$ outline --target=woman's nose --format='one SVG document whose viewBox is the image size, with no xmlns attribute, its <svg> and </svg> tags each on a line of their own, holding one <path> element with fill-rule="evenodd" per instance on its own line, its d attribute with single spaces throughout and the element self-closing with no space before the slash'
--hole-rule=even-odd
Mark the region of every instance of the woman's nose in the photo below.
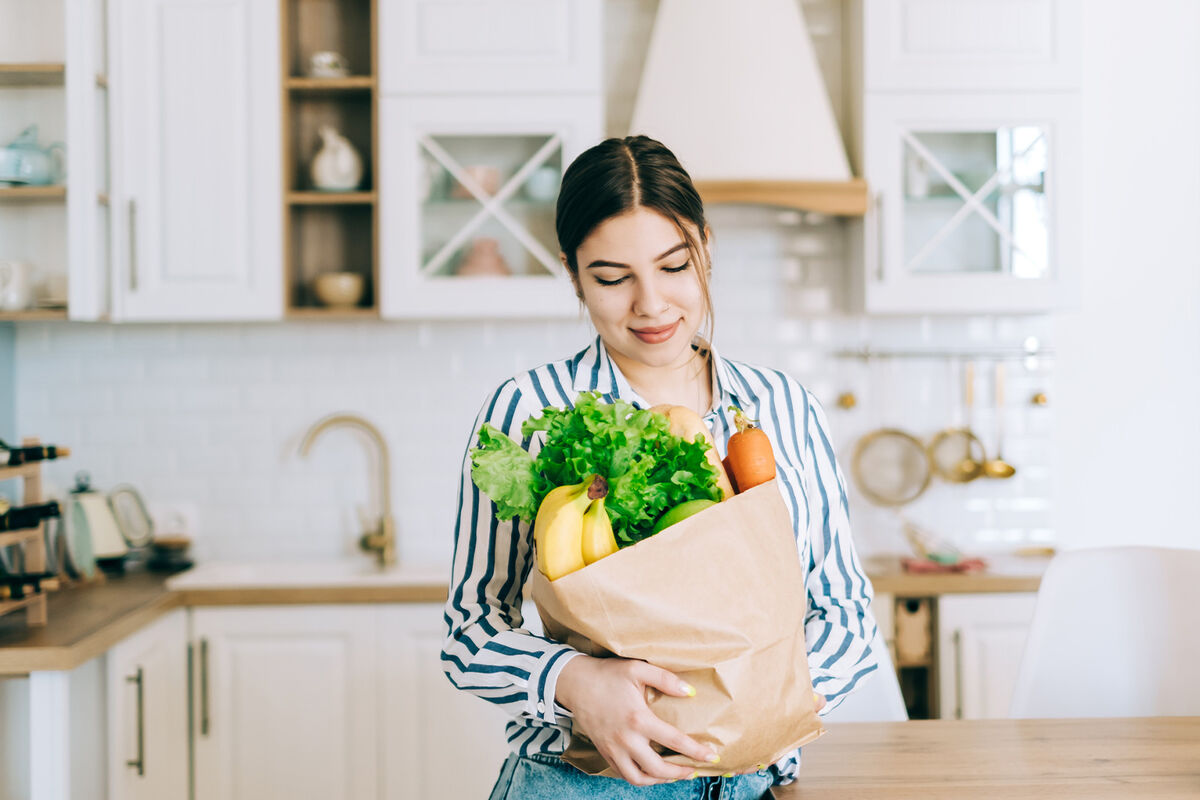
<svg viewBox="0 0 1200 800">
<path fill-rule="evenodd" d="M 653 281 L 639 281 L 634 300 L 634 313 L 640 316 L 655 317 L 660 315 L 668 308 L 668 304 L 656 285 Z"/>
</svg>

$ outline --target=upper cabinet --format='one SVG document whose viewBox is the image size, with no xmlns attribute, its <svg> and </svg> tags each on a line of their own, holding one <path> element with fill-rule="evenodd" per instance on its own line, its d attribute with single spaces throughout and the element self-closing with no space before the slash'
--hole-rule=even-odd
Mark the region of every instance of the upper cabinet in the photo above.
<svg viewBox="0 0 1200 800">
<path fill-rule="evenodd" d="M 380 51 L 380 91 L 385 94 L 498 93 L 509 94 L 548 93 L 570 94 L 602 91 L 601 39 L 603 34 L 601 0 L 524 0 L 514 3 L 481 3 L 476 0 L 379 0 L 380 38 L 389 44 Z"/>
<path fill-rule="evenodd" d="M 488 97 L 460 98 L 386 98 L 382 100 L 381 136 L 390 145 L 381 155 L 381 215 L 390 222 L 381 231 L 383 317 L 491 317 L 568 317 L 579 314 L 578 300 L 559 260 L 555 223 L 555 203 L 563 169 L 583 150 L 598 141 L 603 127 L 598 103 L 589 98 Z"/>
<path fill-rule="evenodd" d="M 114 315 L 120 320 L 232 320 L 280 318 L 283 308 L 279 3 L 260 0 L 112 0 L 110 85 L 116 110 L 113 126 Z"/>
<path fill-rule="evenodd" d="M 864 279 L 866 308 L 876 312 L 1042 312 L 1073 303 L 1073 276 L 1077 274 L 1081 232 L 1081 165 L 1078 97 L 1014 94 L 944 96 L 923 94 L 868 96 L 864 110 L 865 134 L 864 171 L 875 193 Z"/>
<path fill-rule="evenodd" d="M 864 0 L 863 54 L 865 91 L 984 90 L 1018 90 L 1037 91 L 1076 90 L 1081 83 L 1082 0 Z"/>
<path fill-rule="evenodd" d="M 1080 0 L 974 0 L 968 3 L 945 0 L 864 0 L 855 7 L 861 48 L 860 165 L 872 192 L 871 207 L 862 224 L 861 264 L 854 270 L 855 296 L 864 311 L 875 313 L 1039 313 L 1076 306 L 1082 230 L 1080 59 L 1082 15 Z"/>
</svg>

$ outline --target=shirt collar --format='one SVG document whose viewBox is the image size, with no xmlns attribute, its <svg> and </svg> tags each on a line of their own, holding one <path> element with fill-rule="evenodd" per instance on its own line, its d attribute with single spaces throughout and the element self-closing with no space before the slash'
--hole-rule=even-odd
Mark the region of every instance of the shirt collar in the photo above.
<svg viewBox="0 0 1200 800">
<path fill-rule="evenodd" d="M 601 338 L 598 334 L 592 343 L 572 359 L 575 363 L 574 377 L 572 387 L 576 394 L 586 391 L 597 391 L 610 400 L 615 397 L 645 405 L 644 400 L 633 390 L 628 381 L 609 354 Z M 716 384 L 714 395 L 714 407 L 724 408 L 729 402 L 738 400 L 738 385 L 729 364 L 719 354 L 716 348 L 698 337 L 693 345 L 708 348 L 711 352 Z"/>
</svg>

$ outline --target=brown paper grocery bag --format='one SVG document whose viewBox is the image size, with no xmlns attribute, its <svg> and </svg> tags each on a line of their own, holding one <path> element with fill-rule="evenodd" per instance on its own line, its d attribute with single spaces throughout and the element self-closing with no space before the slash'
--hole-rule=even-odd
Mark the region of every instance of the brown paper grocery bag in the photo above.
<svg viewBox="0 0 1200 800">
<path fill-rule="evenodd" d="M 718 504 L 632 546 L 552 582 L 533 569 L 532 592 L 548 636 L 591 655 L 641 659 L 675 673 L 698 690 L 694 698 L 677 698 L 648 690 L 648 705 L 657 716 L 721 754 L 719 766 L 660 749 L 667 761 L 692 767 L 703 776 L 754 770 L 761 764 L 769 764 L 825 733 L 815 709 L 804 638 L 806 591 L 789 514 L 774 480 Z M 564 759 L 587 773 L 618 777 L 576 724 Z"/>
</svg>

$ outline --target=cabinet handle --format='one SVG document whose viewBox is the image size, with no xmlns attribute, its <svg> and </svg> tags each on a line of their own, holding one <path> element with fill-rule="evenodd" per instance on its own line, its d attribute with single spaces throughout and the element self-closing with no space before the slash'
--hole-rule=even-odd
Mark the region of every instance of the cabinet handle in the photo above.
<svg viewBox="0 0 1200 800">
<path fill-rule="evenodd" d="M 882 192 L 875 195 L 875 215 L 876 229 L 876 274 L 878 282 L 883 282 L 885 278 L 884 269 L 884 249 L 885 245 L 884 238 L 883 207 L 883 200 L 884 196 Z"/>
<path fill-rule="evenodd" d="M 200 686 L 201 718 L 200 723 L 202 736 L 208 736 L 210 724 L 209 713 L 208 670 L 208 645 L 206 639 L 200 639 Z"/>
<path fill-rule="evenodd" d="M 144 776 L 145 764 L 144 746 L 145 742 L 144 719 L 144 678 L 143 667 L 138 667 L 136 675 L 126 676 L 126 682 L 136 684 L 137 710 L 137 757 L 126 762 L 126 767 L 136 767 L 139 777 Z"/>
<path fill-rule="evenodd" d="M 137 235 L 137 202 L 135 198 L 130 198 L 128 202 L 129 266 L 129 287 L 131 291 L 136 291 L 138 282 L 138 265 L 137 252 L 138 248 Z"/>
<path fill-rule="evenodd" d="M 959 720 L 963 719 L 962 659 L 962 652 L 961 631 L 956 629 L 953 633 L 952 640 L 954 652 L 955 678 L 955 719 Z"/>
</svg>

